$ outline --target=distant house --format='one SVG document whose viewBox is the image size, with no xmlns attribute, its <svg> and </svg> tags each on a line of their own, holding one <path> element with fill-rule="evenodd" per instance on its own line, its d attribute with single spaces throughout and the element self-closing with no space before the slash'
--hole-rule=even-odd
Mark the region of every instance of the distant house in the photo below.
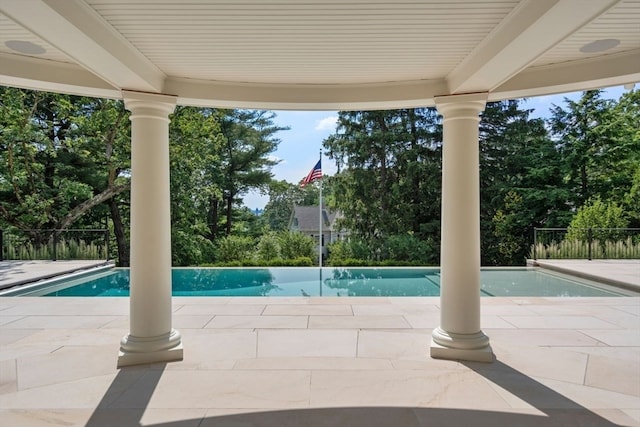
<svg viewBox="0 0 640 427">
<path fill-rule="evenodd" d="M 298 231 L 312 237 L 317 241 L 319 234 L 319 215 L 320 213 L 319 206 L 303 206 L 295 205 L 289 223 L 289 230 L 294 231 Z M 336 222 L 342 217 L 341 211 L 332 211 L 323 207 L 322 214 L 323 221 L 322 228 L 322 240 L 323 258 L 327 257 L 327 245 L 336 241 L 344 239 L 348 235 L 347 231 L 338 229 Z"/>
</svg>

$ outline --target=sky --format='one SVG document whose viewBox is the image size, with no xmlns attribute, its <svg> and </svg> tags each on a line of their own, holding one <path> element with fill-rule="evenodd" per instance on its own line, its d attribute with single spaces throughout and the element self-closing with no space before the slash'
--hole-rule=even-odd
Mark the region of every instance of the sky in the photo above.
<svg viewBox="0 0 640 427">
<path fill-rule="evenodd" d="M 278 148 L 271 156 L 280 162 L 272 168 L 274 179 L 297 183 L 305 177 L 315 165 L 319 157 L 323 140 L 335 132 L 338 115 L 337 111 L 276 111 L 275 124 L 282 127 L 289 127 L 289 130 L 279 132 L 275 135 L 280 141 Z M 532 117 L 549 117 L 549 112 L 553 105 L 564 106 L 564 97 L 575 101 L 580 97 L 581 92 L 527 98 L 520 108 L 533 109 Z M 268 195 L 262 195 L 258 192 L 251 192 L 243 196 L 244 205 L 253 210 L 258 208 L 262 210 L 268 201 Z M 333 175 L 336 171 L 336 165 L 324 155 L 322 161 L 323 175 Z M 603 98 L 618 99 L 625 90 L 622 86 L 606 89 Z"/>
</svg>

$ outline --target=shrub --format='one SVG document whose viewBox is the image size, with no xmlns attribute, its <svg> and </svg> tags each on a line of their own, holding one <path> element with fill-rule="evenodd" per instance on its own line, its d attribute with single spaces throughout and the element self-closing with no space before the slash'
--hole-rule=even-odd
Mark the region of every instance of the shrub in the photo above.
<svg viewBox="0 0 640 427">
<path fill-rule="evenodd" d="M 270 262 L 269 261 L 281 258 L 281 254 L 280 243 L 277 234 L 272 232 L 262 235 L 257 245 L 257 260 Z"/>
<path fill-rule="evenodd" d="M 217 259 L 225 263 L 236 261 L 243 263 L 249 260 L 253 254 L 255 245 L 253 239 L 247 237 L 243 237 L 230 235 L 218 240 L 216 247 Z"/>
<path fill-rule="evenodd" d="M 295 259 L 299 257 L 306 257 L 313 259 L 317 257 L 315 249 L 316 243 L 313 238 L 299 232 L 290 232 L 285 231 L 278 233 L 278 239 L 280 246 L 281 256 L 286 259 Z"/>
<path fill-rule="evenodd" d="M 621 228 L 627 227 L 628 222 L 625 218 L 623 208 L 619 206 L 614 202 L 603 203 L 599 198 L 593 198 L 588 201 L 579 209 L 569 225 L 567 234 L 565 240 L 577 240 L 586 241 L 589 237 L 589 229 L 593 229 L 591 238 L 603 241 L 608 240 L 618 240 L 621 236 L 615 231 L 604 230 L 604 229 Z"/>
</svg>

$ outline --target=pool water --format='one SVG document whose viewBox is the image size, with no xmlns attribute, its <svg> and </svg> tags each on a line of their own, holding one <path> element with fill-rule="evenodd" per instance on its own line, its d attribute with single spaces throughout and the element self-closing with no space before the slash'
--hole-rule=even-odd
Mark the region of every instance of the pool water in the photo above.
<svg viewBox="0 0 640 427">
<path fill-rule="evenodd" d="M 440 296 L 440 274 L 438 268 L 221 268 L 174 268 L 172 272 L 173 296 L 413 296 Z M 567 277 L 527 268 L 498 269 L 481 270 L 481 295 L 486 296 L 623 296 L 622 292 L 578 281 Z M 114 269 L 109 272 L 71 281 L 59 283 L 49 288 L 38 291 L 37 295 L 52 296 L 129 296 L 129 269 Z"/>
</svg>

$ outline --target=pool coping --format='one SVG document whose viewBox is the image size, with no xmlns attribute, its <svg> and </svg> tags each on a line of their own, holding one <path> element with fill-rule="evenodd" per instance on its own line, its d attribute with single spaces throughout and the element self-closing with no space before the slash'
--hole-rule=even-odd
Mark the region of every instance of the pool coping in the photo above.
<svg viewBox="0 0 640 427">
<path fill-rule="evenodd" d="M 569 265 L 562 265 L 564 261 L 567 263 L 572 262 L 576 263 L 576 260 L 527 260 L 527 266 L 549 270 L 601 283 L 607 285 L 620 288 L 631 291 L 640 292 L 640 260 L 621 260 L 629 262 L 615 263 L 618 267 L 623 264 L 630 264 L 635 265 L 637 262 L 638 270 L 639 285 L 625 280 L 618 279 L 604 275 L 601 271 L 589 271 L 583 268 L 590 265 L 585 263 L 593 262 L 594 261 L 582 260 L 577 261 L 583 261 L 582 265 L 583 269 L 578 269 Z M 599 260 L 601 264 L 605 264 L 609 268 L 613 268 L 614 260 Z"/>
</svg>

